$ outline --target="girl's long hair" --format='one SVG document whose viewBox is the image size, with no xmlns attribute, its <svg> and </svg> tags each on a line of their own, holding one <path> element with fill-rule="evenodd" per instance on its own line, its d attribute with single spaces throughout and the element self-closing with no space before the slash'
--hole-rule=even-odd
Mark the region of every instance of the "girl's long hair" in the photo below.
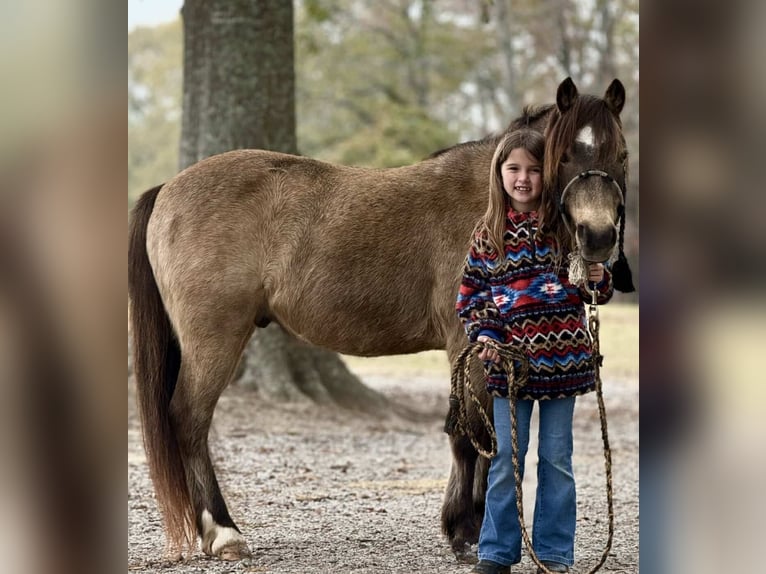
<svg viewBox="0 0 766 574">
<path fill-rule="evenodd" d="M 522 148 L 542 164 L 545 150 L 545 140 L 543 134 L 530 128 L 523 128 L 507 133 L 497 146 L 491 162 L 488 206 L 479 226 L 481 233 L 486 235 L 489 246 L 502 258 L 504 254 L 504 237 L 507 213 L 510 207 L 510 199 L 503 186 L 501 166 L 514 149 Z M 562 253 L 568 250 L 571 241 L 560 217 L 555 191 L 543 184 L 540 205 L 538 209 L 539 222 L 538 233 L 550 234 L 555 242 L 557 252 L 556 259 L 560 263 Z"/>
</svg>

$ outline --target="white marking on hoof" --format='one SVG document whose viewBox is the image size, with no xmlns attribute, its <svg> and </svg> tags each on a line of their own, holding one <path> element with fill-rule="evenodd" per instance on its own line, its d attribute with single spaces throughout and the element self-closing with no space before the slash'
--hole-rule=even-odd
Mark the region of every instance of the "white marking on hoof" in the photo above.
<svg viewBox="0 0 766 574">
<path fill-rule="evenodd" d="M 580 142 L 590 147 L 593 147 L 595 143 L 593 130 L 590 125 L 589 125 L 582 128 L 578 133 L 576 137 L 576 141 Z"/>
<path fill-rule="evenodd" d="M 239 560 L 251 556 L 251 554 L 244 538 L 237 530 L 231 527 L 224 527 L 216 523 L 209 511 L 204 510 L 201 517 L 203 526 L 202 543 L 202 550 L 207 554 L 215 556 L 225 560 Z"/>
</svg>

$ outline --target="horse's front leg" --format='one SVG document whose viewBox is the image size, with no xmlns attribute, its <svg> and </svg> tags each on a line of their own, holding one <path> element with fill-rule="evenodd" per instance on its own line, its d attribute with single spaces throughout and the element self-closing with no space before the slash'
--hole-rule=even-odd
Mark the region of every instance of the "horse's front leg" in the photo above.
<svg viewBox="0 0 766 574">
<path fill-rule="evenodd" d="M 441 521 L 443 533 L 448 537 L 451 546 L 458 560 L 462 562 L 474 562 L 478 559 L 472 549 L 471 545 L 477 543 L 484 515 L 485 499 L 489 461 L 480 456 L 468 437 L 457 430 L 452 419 L 458 414 L 453 409 L 448 416 L 451 449 L 453 456 L 451 470 L 442 508 Z M 470 427 L 474 435 L 483 445 L 485 449 L 489 448 L 489 437 L 473 404 L 468 402 L 466 414 L 469 420 L 460 423 Z M 492 413 L 491 402 L 483 389 L 484 380 L 481 364 L 476 361 L 472 368 L 473 386 L 478 389 L 483 407 L 491 420 Z M 457 335 L 451 340 L 447 347 L 449 359 L 452 366 L 467 340 L 461 331 L 456 330 Z"/>
<path fill-rule="evenodd" d="M 483 496 L 486 488 L 474 484 L 486 480 L 486 467 L 478 459 L 478 454 L 467 437 L 463 435 L 451 435 L 450 440 L 453 456 L 449 480 L 442 508 L 441 519 L 443 533 L 448 537 L 451 546 L 458 560 L 464 562 L 473 562 L 477 559 L 471 548 L 471 544 L 477 543 L 483 515 L 484 503 Z M 481 477 L 483 467 L 485 476 Z M 481 497 L 478 501 L 475 496 Z"/>
</svg>

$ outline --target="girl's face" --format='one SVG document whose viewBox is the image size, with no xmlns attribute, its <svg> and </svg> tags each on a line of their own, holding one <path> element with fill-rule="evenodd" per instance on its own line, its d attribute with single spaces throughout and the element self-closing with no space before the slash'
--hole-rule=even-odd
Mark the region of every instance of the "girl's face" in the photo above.
<svg viewBox="0 0 766 574">
<path fill-rule="evenodd" d="M 519 212 L 526 212 L 535 210 L 539 207 L 542 193 L 542 164 L 523 148 L 517 148 L 512 150 L 508 157 L 501 165 L 501 172 L 504 190 L 510 198 L 513 209 Z"/>
</svg>

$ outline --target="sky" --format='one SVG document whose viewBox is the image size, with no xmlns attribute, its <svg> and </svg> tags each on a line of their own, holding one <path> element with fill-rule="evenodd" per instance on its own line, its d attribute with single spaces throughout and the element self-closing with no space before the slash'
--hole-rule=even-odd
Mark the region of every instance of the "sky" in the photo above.
<svg viewBox="0 0 766 574">
<path fill-rule="evenodd" d="M 178 15 L 184 0 L 128 0 L 128 29 L 129 31 L 139 25 L 152 26 L 165 22 L 174 20 Z"/>
</svg>

